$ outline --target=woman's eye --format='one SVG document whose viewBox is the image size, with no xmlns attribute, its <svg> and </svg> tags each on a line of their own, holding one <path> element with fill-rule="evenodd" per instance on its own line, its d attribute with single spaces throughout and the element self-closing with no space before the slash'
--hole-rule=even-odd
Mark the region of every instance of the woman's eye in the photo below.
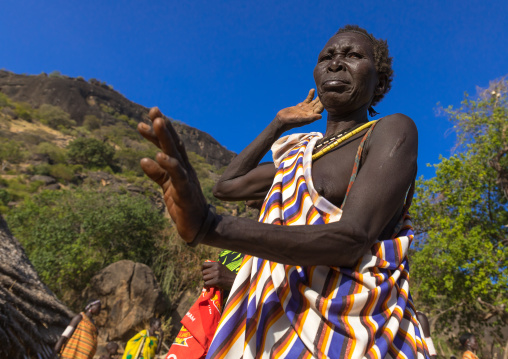
<svg viewBox="0 0 508 359">
<path fill-rule="evenodd" d="M 324 55 L 318 58 L 318 62 L 320 62 L 328 60 L 332 57 L 331 56 L 330 54 L 325 54 L 327 55 Z"/>
<path fill-rule="evenodd" d="M 347 55 L 348 58 L 354 58 L 361 59 L 362 57 L 363 56 L 358 53 L 353 52 L 349 52 Z"/>
</svg>

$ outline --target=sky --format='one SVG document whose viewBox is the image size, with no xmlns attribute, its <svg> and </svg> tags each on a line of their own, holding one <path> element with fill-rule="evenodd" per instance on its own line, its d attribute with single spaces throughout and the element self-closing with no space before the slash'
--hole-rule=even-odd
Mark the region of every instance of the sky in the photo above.
<svg viewBox="0 0 508 359">
<path fill-rule="evenodd" d="M 434 175 L 434 169 L 425 165 L 439 163 L 439 155 L 450 156 L 455 140 L 451 123 L 438 113 L 440 106 L 459 106 L 466 92 L 475 96 L 477 86 L 487 87 L 490 81 L 508 74 L 508 1 L 370 1 L 263 1 L 158 1 L 95 1 L 46 1 L 2 0 L 0 15 L 0 68 L 18 73 L 33 74 L 57 72 L 73 77 L 96 78 L 109 84 L 129 99 L 147 107 L 158 106 L 165 115 L 209 133 L 228 149 L 238 153 L 267 126 L 279 110 L 302 101 L 314 83 L 312 74 L 319 52 L 330 37 L 344 24 L 359 24 L 378 38 L 387 39 L 394 64 L 395 77 L 390 91 L 376 109 L 382 116 L 402 112 L 414 120 L 419 130 L 419 174 L 429 178 Z M 326 123 L 322 120 L 292 132 L 324 131 Z"/>
</svg>

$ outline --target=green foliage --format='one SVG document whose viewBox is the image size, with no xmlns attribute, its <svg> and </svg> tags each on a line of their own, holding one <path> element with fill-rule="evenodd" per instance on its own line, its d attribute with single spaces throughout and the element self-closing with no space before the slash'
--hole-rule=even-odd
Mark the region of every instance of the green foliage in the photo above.
<svg viewBox="0 0 508 359">
<path fill-rule="evenodd" d="M 49 166 L 49 175 L 55 178 L 64 182 L 69 182 L 74 179 L 74 175 L 82 169 L 82 165 L 68 165 L 61 163 Z"/>
<path fill-rule="evenodd" d="M 93 132 L 94 136 L 101 138 L 104 138 L 114 143 L 119 146 L 124 147 L 125 139 L 129 139 L 139 141 L 142 139 L 138 132 L 135 130 L 122 124 L 117 124 L 114 126 L 105 126 Z"/>
<path fill-rule="evenodd" d="M 8 191 L 0 188 L 0 204 L 6 205 L 11 201 L 11 197 Z"/>
<path fill-rule="evenodd" d="M 99 168 L 114 165 L 113 158 L 115 154 L 115 149 L 110 145 L 94 138 L 78 138 L 68 144 L 67 150 L 68 150 L 67 154 L 70 161 L 75 164 L 80 164 L 87 168 Z"/>
<path fill-rule="evenodd" d="M 508 214 L 507 201 L 502 188 L 502 177 L 493 164 L 505 161 L 504 149 L 508 149 L 506 130 L 508 122 L 508 109 L 505 92 L 501 97 L 481 97 L 474 101 L 466 97 L 461 108 L 457 110 L 450 108 L 446 111 L 457 132 L 461 152 L 449 158 L 441 158 L 441 163 L 436 165 L 436 178 L 418 180 L 417 196 L 413 202 L 412 210 L 415 214 L 415 226 L 417 233 L 415 240 L 416 250 L 413 260 L 412 280 L 417 289 L 415 297 L 420 306 L 429 309 L 436 320 L 436 329 L 449 330 L 456 319 L 461 330 L 490 326 L 506 325 L 508 320 L 508 242 Z"/>
<path fill-rule="evenodd" d="M 19 177 L 3 180 L 4 190 L 8 193 L 10 201 L 19 201 L 28 198 L 37 191 L 44 183 L 40 181 L 36 181 L 32 182 L 27 180 L 22 176 L 17 176 Z"/>
<path fill-rule="evenodd" d="M 157 151 L 153 146 L 144 150 L 140 150 L 131 148 L 127 148 L 117 151 L 115 155 L 115 159 L 117 163 L 121 166 L 122 170 L 126 170 L 132 172 L 139 177 L 145 175 L 139 163 L 142 158 L 146 157 L 150 158 L 154 158 Z"/>
<path fill-rule="evenodd" d="M 216 248 L 201 245 L 195 248 L 191 248 L 184 243 L 179 236 L 175 228 L 171 227 L 165 240 L 157 242 L 156 247 L 156 253 L 152 267 L 163 292 L 167 295 L 170 303 L 177 303 L 183 292 L 189 289 L 201 288 L 203 284 L 201 269 L 202 263 L 206 260 L 217 260 L 220 250 Z"/>
<path fill-rule="evenodd" d="M 11 101 L 7 95 L 3 93 L 0 92 L 0 108 L 7 107 L 13 107 L 13 105 Z"/>
<path fill-rule="evenodd" d="M 27 121 L 31 121 L 34 117 L 35 111 L 28 103 L 22 102 L 16 102 L 18 103 L 14 103 L 14 112 L 17 117 Z"/>
<path fill-rule="evenodd" d="M 61 78 L 62 76 L 61 72 L 57 70 L 55 70 L 48 74 L 50 75 L 47 75 L 51 78 Z"/>
<path fill-rule="evenodd" d="M 59 107 L 46 104 L 40 106 L 37 112 L 37 116 L 42 123 L 47 125 L 52 128 L 61 130 L 63 129 L 67 129 L 76 125 L 76 122 L 70 118 L 70 115 Z"/>
<path fill-rule="evenodd" d="M 96 272 L 109 264 L 122 259 L 128 259 L 142 263 L 151 264 L 155 251 L 154 242 L 159 241 L 163 242 L 164 230 L 168 225 L 167 220 L 151 204 L 146 198 L 139 196 L 121 195 L 117 193 L 80 190 L 76 191 L 45 191 L 13 209 L 7 217 L 10 228 L 23 245 L 31 261 L 44 282 L 60 297 L 67 291 L 72 290 L 82 291 L 90 279 Z"/>
<path fill-rule="evenodd" d="M 188 152 L 188 157 L 191 164 L 195 170 L 201 185 L 202 191 L 208 202 L 218 206 L 222 202 L 213 196 L 213 188 L 215 184 L 215 180 L 211 178 L 210 174 L 213 170 L 213 166 L 207 163 L 205 159 L 199 155 L 193 152 Z"/>
<path fill-rule="evenodd" d="M 24 161 L 27 155 L 27 153 L 24 149 L 22 144 L 16 141 L 7 139 L 2 139 L 0 142 L 0 163 L 4 162 L 4 161 L 12 163 L 20 163 Z"/>
<path fill-rule="evenodd" d="M 83 126 L 90 131 L 92 131 L 100 128 L 102 124 L 102 121 L 95 116 L 93 115 L 87 115 L 84 117 Z"/>
<path fill-rule="evenodd" d="M 57 146 L 50 142 L 40 142 L 35 148 L 33 152 L 36 154 L 44 155 L 48 156 L 49 160 L 53 163 L 66 163 L 66 150 Z"/>
</svg>

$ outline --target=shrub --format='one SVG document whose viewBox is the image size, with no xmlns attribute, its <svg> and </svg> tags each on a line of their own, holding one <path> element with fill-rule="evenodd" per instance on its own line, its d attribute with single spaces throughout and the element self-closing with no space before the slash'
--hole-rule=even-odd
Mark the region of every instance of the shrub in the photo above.
<svg viewBox="0 0 508 359">
<path fill-rule="evenodd" d="M 164 229 L 168 226 L 168 222 L 160 212 L 144 197 L 107 192 L 87 191 L 83 190 L 71 191 L 63 191 L 44 191 L 11 210 L 7 218 L 8 223 L 13 232 L 23 245 L 31 261 L 44 282 L 61 298 L 66 291 L 73 290 L 82 291 L 95 273 L 106 266 L 121 259 L 128 259 L 150 265 L 155 254 L 154 242 L 163 241 Z"/>
<path fill-rule="evenodd" d="M 31 121 L 34 116 L 35 111 L 34 110 L 28 103 L 22 102 L 17 102 L 19 103 L 14 103 L 14 112 L 17 117 L 27 121 Z"/>
<path fill-rule="evenodd" d="M 91 138 L 78 138 L 68 144 L 67 151 L 68 157 L 71 162 L 75 164 L 80 164 L 87 168 L 102 168 L 106 166 L 114 165 L 113 158 L 115 153 L 115 149 L 112 146 L 97 139 Z"/>
<path fill-rule="evenodd" d="M 0 205 L 6 205 L 11 201 L 11 197 L 8 191 L 4 189 L 0 189 Z"/>
<path fill-rule="evenodd" d="M 57 70 L 55 70 L 50 73 L 49 74 L 48 76 L 52 78 L 61 78 L 62 76 L 61 72 Z"/>
<path fill-rule="evenodd" d="M 11 140 L 7 139 L 3 139 L 0 142 L 0 162 L 6 161 L 12 163 L 20 163 L 24 161 L 27 155 L 26 151 L 24 149 L 22 144 L 16 141 Z"/>
<path fill-rule="evenodd" d="M 71 181 L 74 177 L 76 170 L 75 166 L 71 166 L 61 163 L 59 163 L 49 167 L 49 174 L 53 177 L 64 181 L 67 182 Z"/>
<path fill-rule="evenodd" d="M 35 154 L 47 155 L 52 163 L 66 163 L 66 153 L 65 149 L 63 149 L 50 142 L 40 142 L 34 150 Z"/>
<path fill-rule="evenodd" d="M 143 176 L 144 174 L 139 163 L 142 158 L 146 157 L 150 158 L 154 158 L 157 151 L 152 148 L 145 150 L 138 150 L 130 148 L 128 148 L 117 151 L 115 155 L 116 162 L 120 165 L 123 171 L 130 171 L 136 174 L 136 176 Z"/>
<path fill-rule="evenodd" d="M 101 127 L 102 123 L 102 121 L 95 116 L 93 115 L 87 115 L 84 117 L 83 126 L 90 131 L 92 131 Z"/>
<path fill-rule="evenodd" d="M 0 108 L 7 107 L 13 107 L 12 103 L 8 96 L 5 94 L 0 92 Z"/>
<path fill-rule="evenodd" d="M 59 107 L 46 104 L 40 106 L 37 112 L 37 117 L 40 119 L 41 123 L 45 124 L 54 129 L 63 129 L 76 126 L 76 122 L 70 118 L 70 115 Z"/>
</svg>

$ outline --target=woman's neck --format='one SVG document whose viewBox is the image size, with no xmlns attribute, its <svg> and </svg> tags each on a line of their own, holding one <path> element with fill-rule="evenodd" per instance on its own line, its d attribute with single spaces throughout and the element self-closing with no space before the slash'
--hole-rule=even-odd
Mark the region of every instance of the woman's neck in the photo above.
<svg viewBox="0 0 508 359">
<path fill-rule="evenodd" d="M 346 131 L 360 124 L 368 122 L 367 110 L 369 106 L 368 104 L 350 112 L 345 113 L 341 113 L 330 111 L 328 111 L 327 125 L 326 131 L 324 137 L 327 138 L 331 137 L 341 132 Z"/>
</svg>

